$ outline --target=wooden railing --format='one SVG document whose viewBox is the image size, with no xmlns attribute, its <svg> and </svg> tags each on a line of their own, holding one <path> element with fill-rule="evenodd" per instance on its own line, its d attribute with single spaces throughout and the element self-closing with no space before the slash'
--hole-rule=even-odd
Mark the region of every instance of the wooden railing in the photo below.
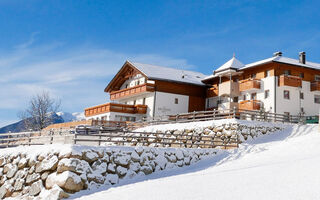
<svg viewBox="0 0 320 200">
<path fill-rule="evenodd" d="M 100 114 L 111 112 L 116 112 L 134 114 L 146 114 L 147 110 L 147 106 L 145 105 L 132 105 L 122 104 L 110 103 L 106 103 L 108 104 L 104 104 L 88 108 L 85 109 L 85 116 L 88 117 Z"/>
<path fill-rule="evenodd" d="M 320 91 L 320 81 L 313 81 L 312 83 L 311 81 L 310 90 L 313 91 Z"/>
<path fill-rule="evenodd" d="M 139 85 L 132 87 L 116 91 L 111 92 L 110 95 L 110 100 L 114 100 L 119 99 L 124 97 L 128 97 L 132 95 L 138 94 L 144 92 L 154 92 L 155 88 L 155 86 L 154 84 L 146 83 L 145 84 Z"/>
<path fill-rule="evenodd" d="M 246 110 L 260 110 L 261 104 L 262 102 L 258 100 L 246 100 L 239 102 L 239 109 Z"/>
<path fill-rule="evenodd" d="M 299 76 L 284 75 L 280 75 L 279 78 L 279 86 L 285 86 L 298 87 L 302 87 L 302 78 L 298 77 Z"/>
<path fill-rule="evenodd" d="M 239 82 L 239 90 L 240 92 L 256 89 L 260 89 L 260 80 L 256 79 L 245 79 L 247 80 L 243 80 Z"/>
</svg>

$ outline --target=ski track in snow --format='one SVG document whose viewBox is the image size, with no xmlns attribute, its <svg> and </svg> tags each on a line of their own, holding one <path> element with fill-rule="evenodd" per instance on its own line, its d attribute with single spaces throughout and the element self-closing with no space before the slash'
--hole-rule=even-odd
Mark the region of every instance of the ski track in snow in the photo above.
<svg viewBox="0 0 320 200">
<path fill-rule="evenodd" d="M 289 199 L 320 199 L 320 174 L 319 170 L 320 166 L 320 133 L 318 133 L 318 125 L 287 125 L 284 131 L 269 135 L 265 135 L 243 144 L 237 149 L 231 150 L 211 159 L 201 161 L 195 165 L 167 171 L 158 172 L 135 180 L 122 183 L 115 187 L 107 188 L 101 188 L 95 191 L 82 191 L 70 197 L 73 198 L 94 200 L 99 199 L 137 199 L 141 200 L 146 199 L 220 199 Z"/>
</svg>

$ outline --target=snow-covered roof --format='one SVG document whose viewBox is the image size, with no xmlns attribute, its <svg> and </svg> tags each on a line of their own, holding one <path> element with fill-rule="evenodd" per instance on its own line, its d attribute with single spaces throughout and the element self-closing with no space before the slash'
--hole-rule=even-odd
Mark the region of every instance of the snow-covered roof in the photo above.
<svg viewBox="0 0 320 200">
<path fill-rule="evenodd" d="M 231 59 L 214 71 L 216 72 L 225 71 L 223 70 L 232 69 L 239 69 L 245 66 L 244 64 L 239 61 L 239 60 L 234 57 L 231 58 Z"/>
<path fill-rule="evenodd" d="M 199 72 L 190 71 L 188 70 L 184 70 L 166 67 L 140 63 L 131 62 L 127 61 L 131 64 L 150 79 L 153 80 L 165 80 L 169 81 L 186 83 L 190 84 L 201 85 L 201 86 L 206 85 L 200 81 L 205 77 L 207 76 Z"/>
<path fill-rule="evenodd" d="M 273 57 L 262 60 L 252 63 L 248 64 L 241 68 L 241 70 L 245 69 L 259 65 L 264 64 L 270 62 L 276 62 L 288 64 L 304 67 L 320 70 L 320 63 L 317 63 L 306 61 L 306 64 L 304 64 L 300 63 L 298 59 L 294 59 L 282 56 L 277 56 Z"/>
</svg>

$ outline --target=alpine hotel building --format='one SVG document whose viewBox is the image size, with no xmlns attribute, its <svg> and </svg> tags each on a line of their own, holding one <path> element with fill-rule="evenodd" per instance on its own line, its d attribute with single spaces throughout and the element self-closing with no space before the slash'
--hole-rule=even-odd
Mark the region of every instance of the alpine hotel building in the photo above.
<svg viewBox="0 0 320 200">
<path fill-rule="evenodd" d="M 234 57 L 213 72 L 213 74 L 208 76 L 198 72 L 177 69 L 126 61 L 122 67 L 106 87 L 104 91 L 110 94 L 110 103 L 95 106 L 85 109 L 85 115 L 87 119 L 97 119 L 115 121 L 135 121 L 143 119 L 150 119 L 168 115 L 214 109 L 218 109 L 223 110 L 236 108 L 250 110 L 263 110 L 267 112 L 295 115 L 302 114 L 308 116 L 318 115 L 320 106 L 320 64 L 306 61 L 306 56 L 305 52 L 300 52 L 298 60 L 282 56 L 282 52 L 276 52 L 272 57 L 245 65 Z"/>
</svg>

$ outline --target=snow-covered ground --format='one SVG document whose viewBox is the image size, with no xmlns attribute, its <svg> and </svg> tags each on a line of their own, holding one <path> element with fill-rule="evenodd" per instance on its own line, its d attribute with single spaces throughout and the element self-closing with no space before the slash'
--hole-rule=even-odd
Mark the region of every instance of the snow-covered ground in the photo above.
<svg viewBox="0 0 320 200">
<path fill-rule="evenodd" d="M 136 181 L 130 184 L 125 184 L 102 191 L 94 193 L 87 191 L 80 192 L 72 198 L 96 200 L 94 199 L 137 199 L 141 200 L 146 199 L 214 199 L 292 199 L 319 199 L 320 195 L 320 136 L 317 125 L 295 125 L 293 126 L 287 126 L 286 130 L 276 134 L 268 135 L 263 136 L 257 139 L 241 145 L 239 149 L 233 150 L 211 160 L 202 161 L 198 164 L 164 173 L 156 173 L 149 176 L 147 180 Z"/>
</svg>

